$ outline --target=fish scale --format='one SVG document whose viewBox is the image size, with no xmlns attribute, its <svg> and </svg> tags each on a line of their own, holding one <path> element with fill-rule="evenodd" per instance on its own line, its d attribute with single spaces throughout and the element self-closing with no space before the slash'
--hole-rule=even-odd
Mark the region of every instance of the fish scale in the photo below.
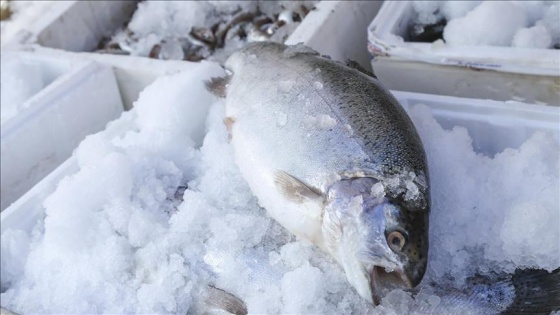
<svg viewBox="0 0 560 315">
<path fill-rule="evenodd" d="M 314 57 L 300 58 L 305 62 L 309 63 L 313 67 L 321 68 L 320 76 L 330 94 L 336 96 L 332 103 L 336 104 L 342 116 L 348 117 L 348 124 L 357 131 L 355 137 L 363 140 L 364 146 L 372 160 L 373 164 L 382 165 L 383 170 L 397 172 L 404 169 L 409 169 L 418 173 L 425 172 L 426 164 L 426 157 L 420 145 L 420 139 L 415 130 L 412 122 L 398 103 L 374 78 L 368 77 L 364 79 L 365 75 L 360 73 L 353 69 L 343 68 L 329 60 Z M 366 81 L 374 81 L 374 85 Z"/>
</svg>

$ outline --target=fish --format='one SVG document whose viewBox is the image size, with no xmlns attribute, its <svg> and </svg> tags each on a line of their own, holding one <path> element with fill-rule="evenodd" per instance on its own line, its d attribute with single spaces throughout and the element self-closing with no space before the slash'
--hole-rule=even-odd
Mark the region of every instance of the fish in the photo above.
<svg viewBox="0 0 560 315">
<path fill-rule="evenodd" d="M 230 56 L 225 63 L 225 68 L 231 75 L 226 78 L 216 78 L 207 83 L 208 89 L 225 98 L 227 126 L 237 165 L 259 203 L 269 215 L 297 237 L 310 241 L 335 259 L 344 271 L 348 281 L 362 297 L 376 305 L 380 303 L 383 283 L 395 283 L 406 288 L 415 288 L 421 281 L 427 268 L 430 203 L 429 175 L 426 157 L 420 138 L 411 120 L 395 98 L 377 79 L 355 68 L 332 60 L 301 44 L 291 46 L 270 42 L 251 43 Z"/>
</svg>

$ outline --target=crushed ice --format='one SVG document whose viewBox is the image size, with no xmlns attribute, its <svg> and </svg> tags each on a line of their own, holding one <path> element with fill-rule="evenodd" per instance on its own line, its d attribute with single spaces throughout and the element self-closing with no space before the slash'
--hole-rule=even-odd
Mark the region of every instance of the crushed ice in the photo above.
<svg viewBox="0 0 560 315">
<path fill-rule="evenodd" d="M 393 290 L 384 298 L 380 307 L 374 308 L 354 291 L 336 262 L 307 242 L 294 239 L 259 206 L 236 167 L 223 120 L 225 104 L 205 91 L 202 80 L 224 74 L 216 64 L 200 63 L 194 71 L 160 78 L 142 93 L 133 110 L 112 124 L 129 126 L 121 136 L 111 137 L 107 131 L 88 137 L 75 153 L 81 170 L 61 181 L 57 190 L 45 200 L 46 218 L 40 221 L 33 234 L 3 227 L 1 236 L 2 306 L 20 313 L 184 313 L 195 308 L 201 290 L 209 283 L 242 298 L 252 313 L 357 313 L 402 314 L 419 307 L 439 305 L 440 297 L 422 293 L 415 299 L 402 290 Z M 464 127 L 443 130 L 426 106 L 415 106 L 409 111 L 423 139 L 429 162 L 433 202 L 430 226 L 430 253 L 426 280 L 438 281 L 452 274 L 458 287 L 464 286 L 465 279 L 477 272 L 512 271 L 519 266 L 552 269 L 559 267 L 559 189 L 560 149 L 557 139 L 546 133 L 535 133 L 518 148 L 507 149 L 492 158 L 476 152 Z M 187 187 L 179 203 L 173 198 L 180 187 Z M 405 186 L 413 190 L 412 181 L 404 181 Z M 382 187 L 374 187 L 376 195 L 383 193 Z"/>
<path fill-rule="evenodd" d="M 556 1 L 414 1 L 413 6 L 416 16 L 413 22 L 413 27 L 410 32 L 412 41 L 427 41 L 432 42 L 438 38 L 443 38 L 447 44 L 469 45 L 510 46 L 524 48 L 538 48 L 542 49 L 551 48 L 560 49 L 560 2 Z"/>
</svg>

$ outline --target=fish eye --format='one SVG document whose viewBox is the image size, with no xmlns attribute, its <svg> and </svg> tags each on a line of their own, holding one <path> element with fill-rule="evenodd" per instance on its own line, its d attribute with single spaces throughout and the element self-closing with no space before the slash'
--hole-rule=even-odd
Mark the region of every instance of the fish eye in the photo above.
<svg viewBox="0 0 560 315">
<path fill-rule="evenodd" d="M 394 251 L 401 251 L 403 247 L 404 247 L 406 243 L 406 239 L 404 235 L 399 231 L 393 231 L 388 234 L 387 238 L 387 242 L 390 248 Z"/>
</svg>

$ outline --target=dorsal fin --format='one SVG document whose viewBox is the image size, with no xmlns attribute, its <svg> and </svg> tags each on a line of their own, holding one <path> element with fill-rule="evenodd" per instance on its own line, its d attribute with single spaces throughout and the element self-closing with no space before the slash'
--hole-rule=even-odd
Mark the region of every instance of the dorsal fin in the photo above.
<svg viewBox="0 0 560 315">
<path fill-rule="evenodd" d="M 351 59 L 347 59 L 346 62 L 346 64 L 347 66 L 357 70 L 362 73 L 374 78 L 377 78 L 373 72 L 371 72 L 363 67 L 356 61 Z"/>
<path fill-rule="evenodd" d="M 290 58 L 295 56 L 304 54 L 311 55 L 319 55 L 319 53 L 315 50 L 307 46 L 300 42 L 294 45 L 286 47 L 283 53 L 285 58 Z"/>
</svg>

